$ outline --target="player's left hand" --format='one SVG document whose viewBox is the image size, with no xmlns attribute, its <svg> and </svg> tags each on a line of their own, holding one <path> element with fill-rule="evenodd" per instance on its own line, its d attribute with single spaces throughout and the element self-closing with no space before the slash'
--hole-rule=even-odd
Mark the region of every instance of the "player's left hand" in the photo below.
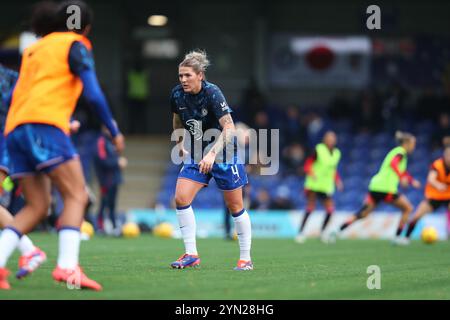
<svg viewBox="0 0 450 320">
<path fill-rule="evenodd" d="M 337 187 L 338 191 L 342 192 L 344 189 L 344 185 L 342 181 L 338 181 L 337 183 Z"/>
<path fill-rule="evenodd" d="M 210 172 L 212 169 L 215 159 L 215 155 L 210 152 L 211 153 L 206 154 L 204 158 L 200 161 L 199 165 L 199 169 L 200 173 L 206 174 Z"/>
<path fill-rule="evenodd" d="M 419 181 L 415 179 L 414 179 L 411 184 L 414 188 L 418 189 L 421 188 L 421 184 L 420 181 Z"/>
</svg>

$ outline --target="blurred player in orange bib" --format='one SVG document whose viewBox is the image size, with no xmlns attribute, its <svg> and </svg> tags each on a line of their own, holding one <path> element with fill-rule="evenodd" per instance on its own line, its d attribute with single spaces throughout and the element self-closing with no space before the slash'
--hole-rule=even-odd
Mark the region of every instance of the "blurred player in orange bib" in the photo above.
<svg viewBox="0 0 450 320">
<path fill-rule="evenodd" d="M 18 248 L 21 253 L 21 256 L 19 260 L 19 269 L 16 275 L 17 278 L 21 279 L 33 272 L 46 260 L 46 255 L 43 251 L 36 247 L 28 237 L 25 234 L 19 241 Z M 5 67 L 0 64 L 0 128 L 3 133 L 4 124 L 9 105 L 5 102 L 9 100 L 10 93 L 16 82 L 18 77 L 17 73 Z M 0 188 L 0 195 L 8 188 L 8 181 L 11 182 L 10 178 L 8 177 L 10 164 L 8 154 L 6 148 L 5 138 L 0 134 L 0 184 L 2 185 Z M 0 207 L 0 229 L 2 229 L 9 225 L 13 220 L 13 217 L 9 211 L 1 205 Z M 0 287 L 8 288 L 9 284 L 3 284 L 0 281 Z"/>
<path fill-rule="evenodd" d="M 434 161 L 430 168 L 425 189 L 425 198 L 419 205 L 407 229 L 406 238 L 409 239 L 417 223 L 422 217 L 428 213 L 436 210 L 443 205 L 447 210 L 447 214 L 450 210 L 450 145 L 447 145 L 444 150 L 442 157 Z"/>
<path fill-rule="evenodd" d="M 54 185 L 62 195 L 64 207 L 60 220 L 59 237 L 59 249 L 57 265 L 52 274 L 55 281 L 65 282 L 73 287 L 101 290 L 101 285 L 86 276 L 79 265 L 80 228 L 88 198 L 80 161 L 70 139 L 70 119 L 78 99 L 82 93 L 110 132 L 114 143 L 120 153 L 124 148 L 124 139 L 114 122 L 108 105 L 98 83 L 95 72 L 90 43 L 86 37 L 91 28 L 92 12 L 85 3 L 78 1 L 68 1 L 54 6 L 54 19 L 47 19 L 48 28 L 52 31 L 24 51 L 19 77 L 13 93 L 5 127 L 6 144 L 11 161 L 11 177 L 18 180 L 26 200 L 26 205 L 15 217 L 13 222 L 2 232 L 0 239 L 0 282 L 8 289 L 6 264 L 11 254 L 17 246 L 22 236 L 30 232 L 47 214 L 50 204 L 50 184 Z M 81 24 L 79 29 L 67 31 L 68 6 L 77 5 L 81 13 Z"/>
</svg>

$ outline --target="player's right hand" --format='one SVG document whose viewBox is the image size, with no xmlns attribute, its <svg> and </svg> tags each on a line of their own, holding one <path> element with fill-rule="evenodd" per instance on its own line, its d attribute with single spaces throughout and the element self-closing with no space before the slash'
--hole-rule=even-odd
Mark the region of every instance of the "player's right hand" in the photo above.
<svg viewBox="0 0 450 320">
<path fill-rule="evenodd" d="M 121 169 L 125 169 L 128 165 L 128 161 L 127 158 L 126 158 L 122 156 L 120 158 L 119 156 L 118 163 L 119 161 L 119 166 Z"/>
<path fill-rule="evenodd" d="M 118 153 L 122 153 L 124 151 L 125 147 L 125 140 L 124 136 L 120 133 L 114 137 L 112 141 Z"/>
<path fill-rule="evenodd" d="M 419 181 L 415 179 L 414 179 L 411 184 L 414 188 L 418 189 L 422 186 L 421 185 L 420 181 Z"/>
<path fill-rule="evenodd" d="M 435 184 L 436 189 L 439 191 L 443 192 L 447 190 L 447 185 L 438 181 L 436 181 Z"/>
<path fill-rule="evenodd" d="M 407 188 L 408 187 L 410 183 L 408 177 L 405 176 L 400 179 L 400 183 L 403 188 Z"/>
</svg>

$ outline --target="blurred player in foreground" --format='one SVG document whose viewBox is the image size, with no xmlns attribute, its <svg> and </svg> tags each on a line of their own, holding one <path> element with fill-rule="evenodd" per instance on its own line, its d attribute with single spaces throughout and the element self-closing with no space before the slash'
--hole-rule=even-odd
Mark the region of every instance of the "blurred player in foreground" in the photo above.
<svg viewBox="0 0 450 320">
<path fill-rule="evenodd" d="M 26 205 L 15 217 L 13 222 L 2 232 L 0 239 L 0 282 L 7 283 L 8 272 L 5 267 L 10 256 L 20 241 L 21 237 L 31 231 L 47 214 L 50 204 L 50 184 L 54 185 L 62 195 L 64 207 L 60 220 L 61 224 L 59 231 L 59 249 L 57 265 L 52 274 L 54 280 L 69 283 L 75 287 L 102 290 L 101 285 L 87 277 L 79 266 L 80 229 L 88 198 L 80 161 L 69 137 L 71 117 L 77 101 L 82 93 L 94 108 L 103 122 L 108 128 L 119 151 L 124 150 L 124 139 L 114 123 L 108 106 L 99 86 L 90 49 L 91 45 L 86 37 L 91 29 L 92 14 L 88 6 L 82 2 L 70 1 L 59 4 L 55 9 L 55 18 L 46 21 L 54 30 L 24 51 L 20 74 L 13 93 L 11 105 L 6 121 L 5 132 L 7 146 L 11 161 L 11 177 L 18 179 L 26 200 Z M 76 4 L 81 12 L 81 28 L 73 31 L 67 31 L 68 7 Z"/>
<path fill-rule="evenodd" d="M 173 126 L 174 130 L 183 128 L 189 132 L 188 137 L 192 143 L 190 152 L 185 150 L 183 145 L 185 136 L 178 141 L 178 149 L 191 159 L 186 159 L 178 177 L 175 194 L 177 216 L 185 246 L 185 253 L 170 266 L 180 269 L 199 265 L 200 261 L 196 245 L 196 225 L 194 213 L 191 204 L 198 192 L 204 187 L 208 185 L 210 178 L 214 178 L 218 186 L 223 192 L 225 203 L 234 220 L 240 248 L 240 258 L 234 270 L 252 270 L 253 266 L 250 255 L 251 241 L 251 227 L 250 218 L 243 205 L 243 188 L 248 182 L 244 164 L 237 161 L 236 157 L 232 158 L 232 163 L 216 163 L 216 156 L 223 155 L 224 151 L 236 151 L 236 144 L 230 140 L 235 132 L 235 126 L 231 115 L 231 111 L 220 89 L 215 85 L 205 80 L 205 73 L 209 63 L 205 52 L 193 51 L 186 55 L 184 60 L 179 65 L 179 76 L 180 84 L 173 89 L 171 95 L 171 104 L 173 115 Z M 212 146 L 208 146 L 209 141 L 201 141 L 207 129 L 216 129 L 221 133 Z M 196 146 L 195 140 L 200 143 L 201 151 Z M 204 156 L 204 149 L 212 147 Z"/>
<path fill-rule="evenodd" d="M 34 246 L 32 242 L 28 236 L 24 235 L 20 240 L 18 247 L 21 253 L 21 256 L 19 260 L 19 269 L 15 276 L 20 279 L 35 271 L 46 259 L 46 254 L 41 250 Z M 5 121 L 9 106 L 10 95 L 19 75 L 12 70 L 6 68 L 0 64 L 0 129 L 3 134 Z M 0 185 L 4 182 L 10 181 L 8 177 L 10 164 L 4 136 L 1 133 L 0 138 Z M 0 205 L 0 229 L 2 229 L 9 225 L 13 222 L 13 217 L 9 211 Z M 9 283 L 0 281 L 0 289 L 9 289 Z M 0 192 L 4 192 L 3 187 L 0 187 Z M 2 276 L 0 273 L 0 280 Z"/>
<path fill-rule="evenodd" d="M 425 188 L 425 198 L 419 205 L 411 221 L 408 226 L 404 242 L 407 244 L 414 229 L 418 221 L 425 215 L 430 212 L 437 210 L 439 207 L 444 206 L 449 213 L 450 209 L 450 145 L 445 147 L 442 157 L 433 162 L 429 171 Z"/>
<path fill-rule="evenodd" d="M 332 131 L 327 131 L 324 136 L 322 143 L 316 145 L 314 152 L 305 162 L 304 170 L 307 175 L 304 188 L 307 201 L 307 206 L 297 237 L 295 238 L 296 242 L 301 243 L 305 242 L 306 238 L 303 234 L 303 230 L 310 215 L 315 210 L 316 202 L 319 198 L 326 210 L 326 216 L 321 229 L 323 242 L 327 242 L 324 232 L 334 211 L 334 203 L 332 197 L 335 191 L 335 185 L 341 192 L 343 189 L 343 184 L 337 170 L 341 155 L 340 149 L 336 148 L 337 140 L 336 134 Z"/>
<path fill-rule="evenodd" d="M 368 216 L 376 207 L 382 201 L 391 204 L 400 209 L 402 213 L 401 219 L 394 240 L 394 244 L 405 244 L 404 239 L 400 237 L 404 227 L 408 220 L 410 214 L 413 210 L 413 206 L 405 195 L 400 194 L 398 191 L 399 184 L 405 188 L 411 185 L 415 188 L 420 188 L 420 182 L 414 179 L 407 171 L 407 156 L 414 151 L 416 144 L 416 139 L 411 133 L 397 132 L 396 137 L 398 145 L 387 154 L 377 174 L 371 180 L 369 186 L 369 191 L 365 203 L 361 209 L 346 222 L 341 226 L 339 230 L 332 233 L 330 241 L 334 240 L 338 232 L 342 232 L 353 223 Z"/>
</svg>

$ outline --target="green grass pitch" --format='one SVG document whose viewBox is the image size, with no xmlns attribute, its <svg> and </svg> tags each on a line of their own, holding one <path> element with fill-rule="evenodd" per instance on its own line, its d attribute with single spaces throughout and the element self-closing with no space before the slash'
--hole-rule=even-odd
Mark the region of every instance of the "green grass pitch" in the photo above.
<svg viewBox="0 0 450 320">
<path fill-rule="evenodd" d="M 326 245 L 313 238 L 301 246 L 288 239 L 254 239 L 252 255 L 256 270 L 249 272 L 237 272 L 232 270 L 238 258 L 238 242 L 218 239 L 198 239 L 198 246 L 202 260 L 201 267 L 197 269 L 175 270 L 169 268 L 169 264 L 182 253 L 182 240 L 160 239 L 147 235 L 134 239 L 120 239 L 97 237 L 82 243 L 81 252 L 81 263 L 88 275 L 103 284 L 104 292 L 69 290 L 62 284 L 55 283 L 51 278 L 51 272 L 56 262 L 57 235 L 33 233 L 30 238 L 48 253 L 49 259 L 35 274 L 21 281 L 11 277 L 12 291 L 0 291 L 0 299 L 194 299 L 450 299 L 450 242 L 440 242 L 429 246 L 415 240 L 409 247 L 393 247 L 388 241 L 374 240 L 342 240 L 333 245 Z M 381 290 L 367 290 L 367 268 L 371 265 L 378 265 L 381 269 Z M 11 271 L 16 272 L 18 253 L 12 257 L 8 266 Z"/>
</svg>

